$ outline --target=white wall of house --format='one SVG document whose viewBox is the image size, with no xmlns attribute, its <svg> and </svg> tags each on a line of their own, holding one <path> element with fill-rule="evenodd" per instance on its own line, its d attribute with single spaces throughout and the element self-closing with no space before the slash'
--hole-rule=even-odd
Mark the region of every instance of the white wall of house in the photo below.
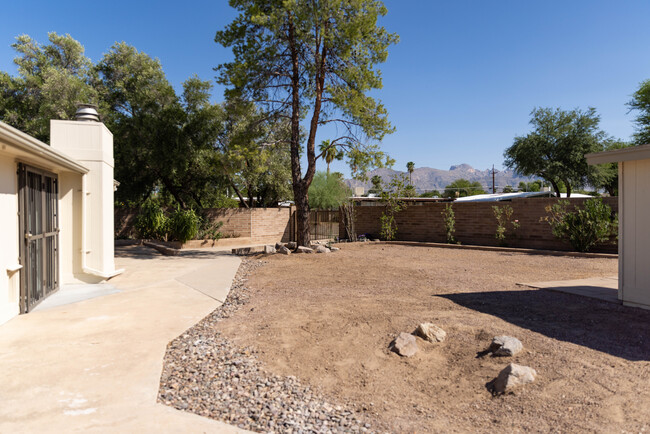
<svg viewBox="0 0 650 434">
<path fill-rule="evenodd" d="M 19 264 L 18 205 L 16 164 L 13 157 L 6 153 L 7 144 L 0 141 L 0 147 L 6 152 L 0 152 L 0 247 L 0 297 L 0 324 L 6 321 L 19 313 L 19 293 L 20 281 Z"/>
</svg>

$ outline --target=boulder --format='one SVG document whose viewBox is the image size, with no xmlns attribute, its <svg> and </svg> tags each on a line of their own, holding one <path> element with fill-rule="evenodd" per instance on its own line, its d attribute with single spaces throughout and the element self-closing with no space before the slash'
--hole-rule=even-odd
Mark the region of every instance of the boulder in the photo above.
<svg viewBox="0 0 650 434">
<path fill-rule="evenodd" d="M 330 249 L 327 248 L 327 247 L 320 245 L 316 247 L 315 252 L 318 253 L 330 253 Z"/>
<path fill-rule="evenodd" d="M 291 251 L 287 247 L 283 246 L 281 246 L 275 250 L 280 254 L 289 255 L 290 255 Z"/>
<path fill-rule="evenodd" d="M 278 241 L 275 245 L 275 249 L 277 250 L 281 247 L 285 247 L 283 246 L 285 245 L 279 242 Z"/>
<path fill-rule="evenodd" d="M 293 241 L 287 243 L 286 247 L 292 250 L 296 249 L 297 247 L 297 243 Z"/>
<path fill-rule="evenodd" d="M 337 247 L 330 247 L 330 250 L 333 252 L 338 251 L 341 249 Z"/>
<path fill-rule="evenodd" d="M 488 387 L 494 395 L 498 395 L 511 392 L 514 388 L 533 382 L 537 375 L 536 371 L 529 367 L 511 363 L 498 374 L 497 378 L 492 381 L 488 386 Z"/>
<path fill-rule="evenodd" d="M 521 342 L 516 338 L 508 336 L 498 336 L 494 337 L 490 346 L 486 352 L 492 353 L 493 356 L 501 356 L 506 357 L 513 356 L 520 352 L 524 348 Z"/>
<path fill-rule="evenodd" d="M 410 334 L 402 332 L 392 343 L 392 350 L 401 356 L 406 357 L 410 357 L 416 354 L 418 350 L 417 342 L 414 336 Z"/>
<path fill-rule="evenodd" d="M 446 332 L 441 328 L 431 323 L 421 323 L 417 328 L 414 333 L 418 336 L 428 341 L 433 343 L 438 342 L 443 342 L 446 338 Z"/>
<path fill-rule="evenodd" d="M 310 254 L 315 252 L 314 251 L 313 249 L 302 246 L 301 246 L 296 249 L 295 253 L 306 253 Z"/>
<path fill-rule="evenodd" d="M 274 254 L 276 253 L 276 249 L 275 247 L 270 245 L 266 245 L 265 247 L 264 245 L 264 253 L 267 254 Z"/>
</svg>

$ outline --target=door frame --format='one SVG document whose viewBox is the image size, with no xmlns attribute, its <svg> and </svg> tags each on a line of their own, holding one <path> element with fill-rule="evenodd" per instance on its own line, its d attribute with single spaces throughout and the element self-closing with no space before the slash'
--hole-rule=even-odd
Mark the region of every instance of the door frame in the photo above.
<svg viewBox="0 0 650 434">
<path fill-rule="evenodd" d="M 25 163 L 18 163 L 19 232 L 20 262 L 22 266 L 20 273 L 20 313 L 28 313 L 36 307 L 42 301 L 57 291 L 60 286 L 59 253 L 59 182 L 57 174 Z M 29 218 L 28 201 L 29 189 L 27 179 L 30 172 L 39 175 L 41 179 L 40 197 L 41 205 L 41 226 L 42 230 L 40 234 L 32 235 L 26 233 L 27 223 L 25 219 Z M 37 300 L 32 299 L 31 284 L 30 278 L 32 265 L 29 260 L 28 247 L 30 241 L 34 241 L 39 239 L 43 240 L 41 248 L 42 252 L 41 274 L 43 295 Z M 51 209 L 51 213 L 47 213 L 47 204 L 48 194 L 46 187 L 45 178 L 51 178 L 52 182 L 54 198 Z M 46 240 L 49 238 L 53 239 L 52 252 L 48 252 Z M 52 282 L 47 282 L 48 278 L 47 274 L 48 264 L 52 274 Z M 47 219 L 51 219 L 51 229 L 48 233 Z M 49 257 L 48 253 L 52 253 L 53 257 Z"/>
</svg>

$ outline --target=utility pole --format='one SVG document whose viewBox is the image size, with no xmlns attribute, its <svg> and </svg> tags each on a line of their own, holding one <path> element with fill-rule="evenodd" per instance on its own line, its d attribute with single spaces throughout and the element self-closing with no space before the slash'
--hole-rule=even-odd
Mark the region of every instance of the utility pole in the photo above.
<svg viewBox="0 0 650 434">
<path fill-rule="evenodd" d="M 495 172 L 494 165 L 493 163 L 492 176 L 492 186 L 493 194 L 496 194 L 495 183 Z"/>
</svg>

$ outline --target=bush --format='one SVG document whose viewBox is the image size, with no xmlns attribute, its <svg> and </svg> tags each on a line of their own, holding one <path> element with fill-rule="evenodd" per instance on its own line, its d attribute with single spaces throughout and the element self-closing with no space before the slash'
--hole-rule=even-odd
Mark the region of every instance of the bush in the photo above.
<svg viewBox="0 0 650 434">
<path fill-rule="evenodd" d="M 576 206 L 574 213 L 567 210 L 569 201 L 561 201 L 545 209 L 550 215 L 544 218 L 551 225 L 553 233 L 557 238 L 568 240 L 574 249 L 581 252 L 586 252 L 598 243 L 607 242 L 613 236 L 617 234 L 618 228 L 618 217 L 607 204 L 604 204 L 600 198 L 593 198 L 585 201 L 582 210 Z"/>
<path fill-rule="evenodd" d="M 167 230 L 167 226 L 168 220 L 158 202 L 153 199 L 149 198 L 142 205 L 136 218 L 135 227 L 139 237 L 143 239 L 150 239 L 165 238 Z"/>
<path fill-rule="evenodd" d="M 320 209 L 324 210 L 333 209 L 337 209 L 350 198 L 352 192 L 336 174 L 328 174 L 324 172 L 317 172 L 314 177 L 308 191 L 309 199 L 309 205 L 311 209 Z"/>
<path fill-rule="evenodd" d="M 501 207 L 497 206 L 493 206 L 493 212 L 495 217 L 497 221 L 497 225 L 496 232 L 495 236 L 498 241 L 500 245 L 506 245 L 506 238 L 509 236 L 508 231 L 508 225 L 510 224 L 512 228 L 510 235 L 519 227 L 519 220 L 511 220 L 513 212 L 513 208 L 509 205 L 505 205 Z"/>
<path fill-rule="evenodd" d="M 446 237 L 446 242 L 450 244 L 456 244 L 457 242 L 454 236 L 455 230 L 455 214 L 451 204 L 447 204 L 444 211 L 441 213 L 443 217 L 444 224 Z"/>
<path fill-rule="evenodd" d="M 178 207 L 169 219 L 168 228 L 168 234 L 171 239 L 178 241 L 182 243 L 195 238 L 197 236 L 199 227 L 201 220 L 200 218 L 193 209 L 183 210 Z"/>
</svg>

